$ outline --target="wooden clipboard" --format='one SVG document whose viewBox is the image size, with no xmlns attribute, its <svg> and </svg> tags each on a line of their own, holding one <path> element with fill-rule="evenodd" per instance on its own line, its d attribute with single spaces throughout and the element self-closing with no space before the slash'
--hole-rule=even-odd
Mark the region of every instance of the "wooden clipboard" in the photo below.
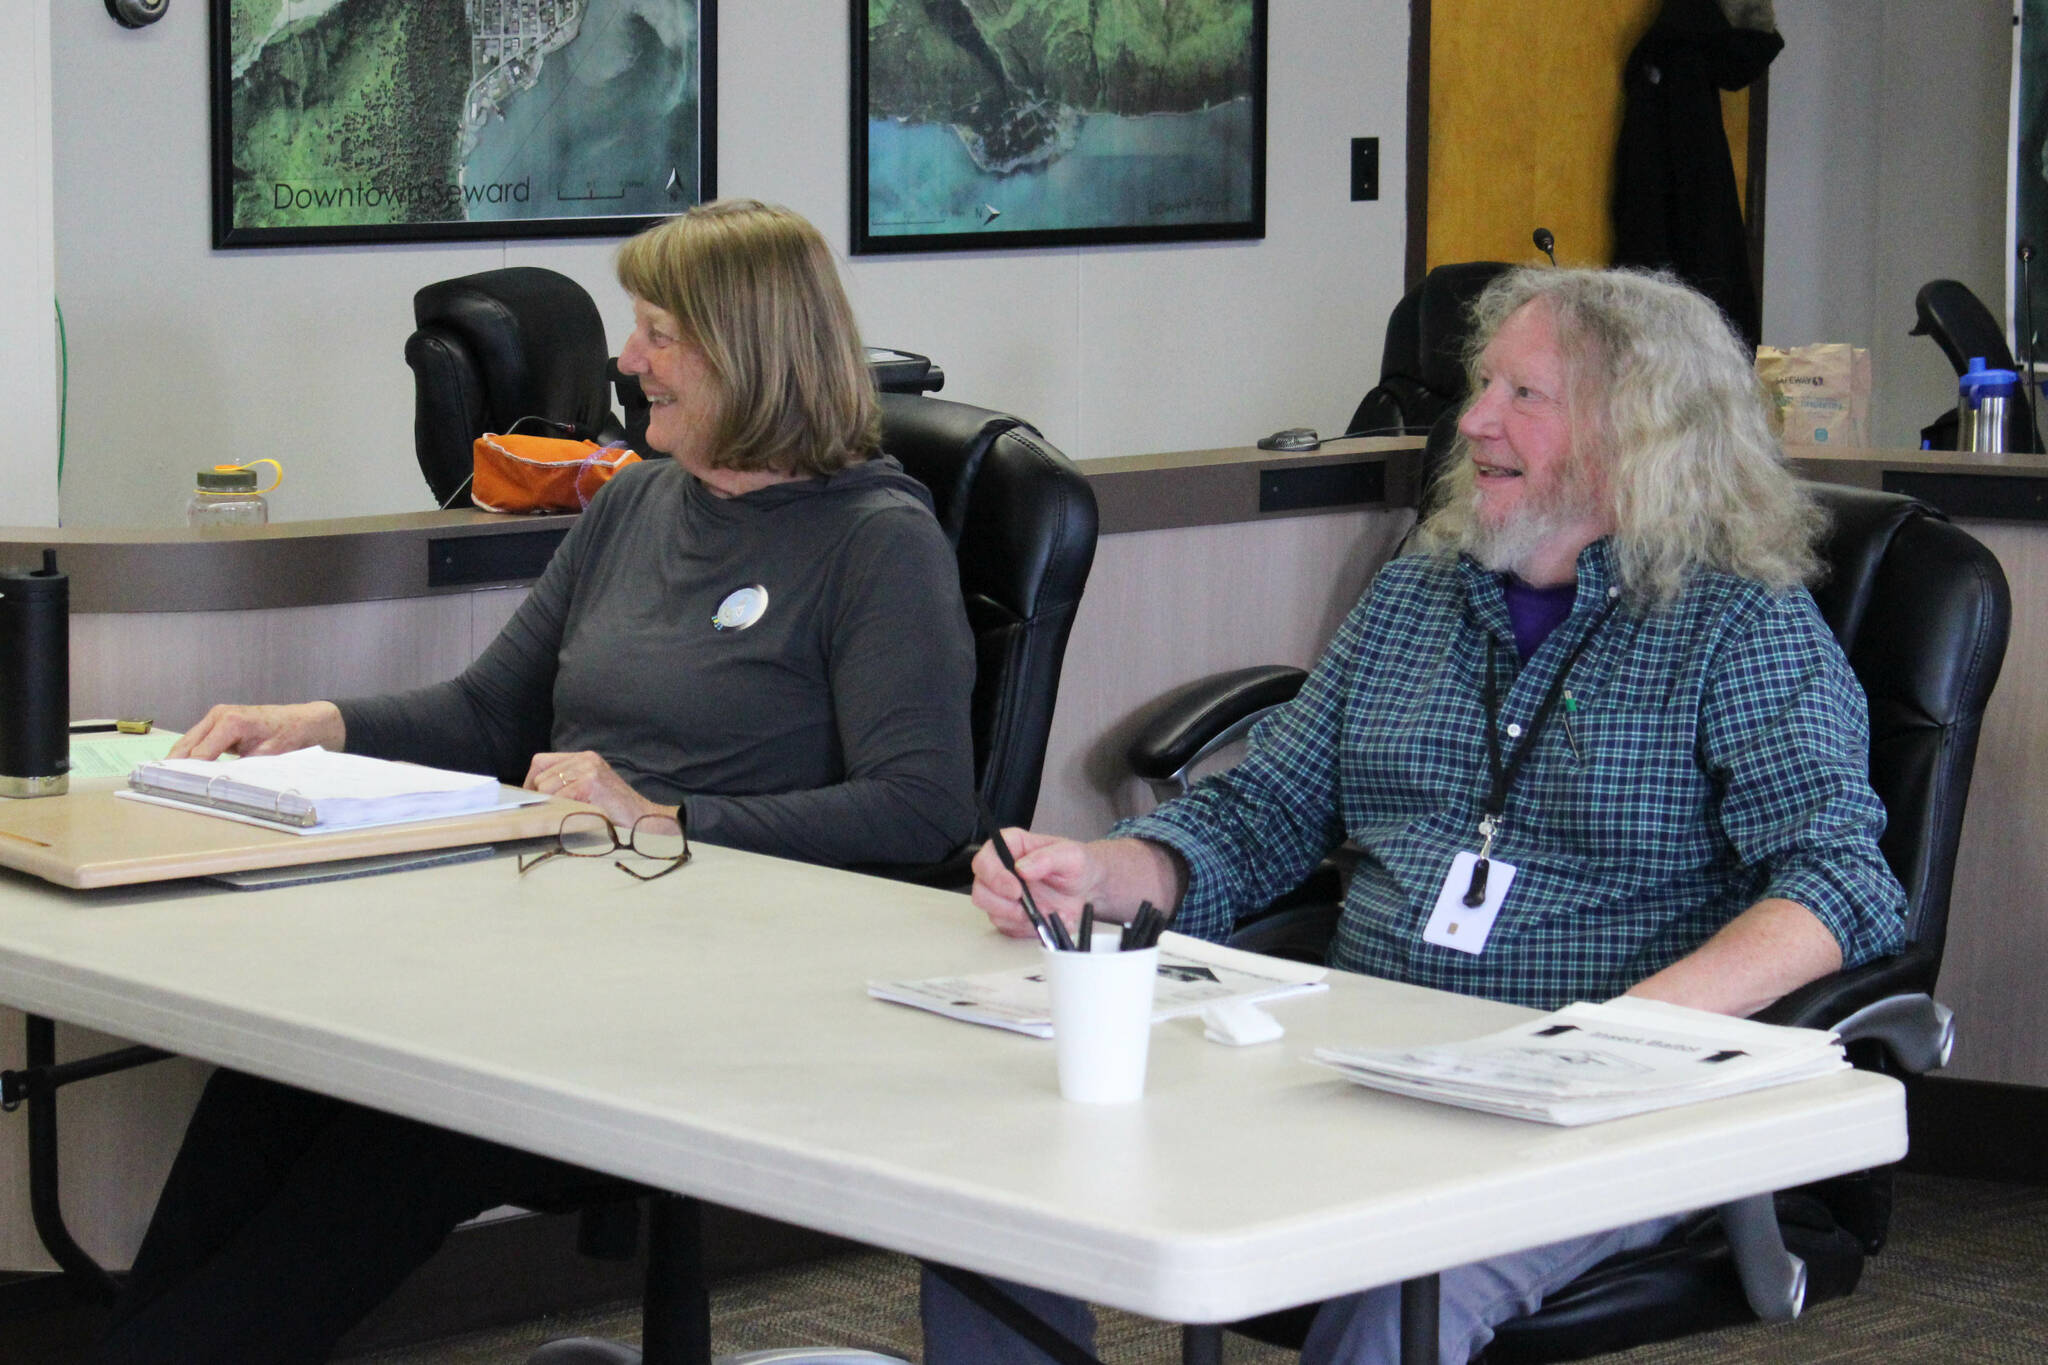
<svg viewBox="0 0 2048 1365">
<path fill-rule="evenodd" d="M 62 796 L 0 801 L 0 864 L 67 888 L 86 889 L 545 836 L 556 833 L 565 813 L 595 808 L 557 798 L 534 804 L 443 819 L 307 836 L 279 832 L 200 813 L 116 798 L 119 779 L 97 779 Z"/>
</svg>

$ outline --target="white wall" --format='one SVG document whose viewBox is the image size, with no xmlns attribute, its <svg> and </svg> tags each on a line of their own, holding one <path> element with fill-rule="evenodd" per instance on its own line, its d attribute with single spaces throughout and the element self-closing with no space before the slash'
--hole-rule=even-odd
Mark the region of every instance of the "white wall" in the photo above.
<svg viewBox="0 0 2048 1365">
<path fill-rule="evenodd" d="M 434 280 L 506 264 L 545 264 L 581 280 L 599 300 L 617 345 L 628 317 L 609 270 L 611 242 L 210 251 L 205 4 L 185 3 L 146 31 L 120 31 L 97 4 L 53 2 L 56 279 L 70 325 L 72 404 L 62 515 L 67 525 L 167 524 L 180 518 L 194 469 L 222 458 L 279 457 L 288 473 L 271 506 L 276 519 L 365 514 L 430 506 L 411 453 L 411 377 L 402 360 L 413 290 Z M 852 261 L 846 274 L 868 337 L 932 354 L 948 372 L 947 396 L 1022 413 L 1076 459 L 1240 443 L 1287 424 L 1339 430 L 1376 370 L 1385 314 L 1402 291 L 1406 0 L 1298 0 L 1271 6 L 1267 239 L 1258 243 L 995 252 Z M 844 0 L 721 5 L 718 187 L 786 203 L 811 216 L 843 254 L 847 244 L 848 22 Z M 1381 138 L 1383 199 L 1355 205 L 1346 196 L 1349 137 Z"/>
<path fill-rule="evenodd" d="M 0 5 L 0 184 L 9 188 L 0 197 L 0 413 L 5 413 L 6 437 L 0 446 L 0 524 L 40 526 L 57 524 L 57 402 L 52 205 L 50 90 L 50 12 L 40 4 Z"/>
<path fill-rule="evenodd" d="M 2008 0 L 1799 0 L 1776 7 L 1786 47 L 1771 67 L 1763 340 L 1774 345 L 1845 340 L 1871 349 L 1874 379 L 1873 445 L 1917 447 L 1919 429 L 1955 403 L 1954 371 L 1931 338 L 1909 336 L 1917 290 L 1931 278 L 1958 278 L 2003 317 L 2005 288 L 2006 147 L 2012 32 Z"/>
</svg>

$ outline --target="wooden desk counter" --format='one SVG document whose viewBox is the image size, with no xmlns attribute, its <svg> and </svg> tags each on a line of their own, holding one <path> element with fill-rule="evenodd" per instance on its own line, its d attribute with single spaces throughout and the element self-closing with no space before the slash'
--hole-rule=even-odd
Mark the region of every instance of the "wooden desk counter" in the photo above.
<svg viewBox="0 0 2048 1365">
<path fill-rule="evenodd" d="M 70 583 L 71 611 L 82 614 L 212 612 L 324 605 L 393 599 L 527 583 L 537 576 L 575 519 L 569 515 L 517 517 L 465 509 L 196 530 L 184 528 L 0 528 L 0 564 L 33 565 L 44 548 L 54 548 Z"/>
<path fill-rule="evenodd" d="M 519 517 L 461 509 L 196 531 L 182 528 L 0 528 L 0 563 L 34 564 L 45 546 L 55 548 L 71 581 L 72 609 L 80 614 L 212 612 L 315 606 L 440 595 L 527 584 L 537 575 L 574 520 L 568 515 Z M 1168 529 L 1213 528 L 1366 510 L 1413 509 L 1419 490 L 1421 440 L 1414 437 L 1333 440 L 1317 451 L 1296 454 L 1242 447 L 1135 455 L 1090 461 L 1080 467 L 1097 494 L 1104 536 Z M 1959 517 L 2048 521 L 2048 456 L 1796 446 L 1792 464 L 1809 478 L 1912 493 Z"/>
<path fill-rule="evenodd" d="M 69 579 L 74 613 L 166 613 L 253 610 L 411 598 L 526 584 L 536 577 L 575 519 L 572 515 L 512 516 L 465 509 L 209 529 L 0 527 L 0 564 L 34 565 L 44 548 L 54 548 Z M 1097 493 L 1103 534 L 1207 526 L 1415 504 L 1420 438 L 1353 438 L 1299 454 L 1246 447 L 1137 455 L 1089 462 L 1080 467 Z"/>
<path fill-rule="evenodd" d="M 2048 455 L 2025 453 L 1980 454 L 1975 452 L 1809 447 L 1788 448 L 1792 465 L 1807 478 L 1895 492 L 1920 498 L 1955 518 L 2048 523 Z"/>
</svg>

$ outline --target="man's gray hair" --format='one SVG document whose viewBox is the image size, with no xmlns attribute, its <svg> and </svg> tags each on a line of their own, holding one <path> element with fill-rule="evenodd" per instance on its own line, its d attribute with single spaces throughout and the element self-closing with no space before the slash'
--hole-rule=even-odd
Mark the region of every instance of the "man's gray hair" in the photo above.
<svg viewBox="0 0 2048 1365">
<path fill-rule="evenodd" d="M 1820 566 L 1813 549 L 1825 517 L 1784 461 L 1751 351 L 1712 302 L 1667 274 L 1635 270 L 1523 269 L 1509 271 L 1489 285 L 1474 305 L 1474 337 L 1468 357 L 1468 382 L 1476 397 L 1479 356 L 1508 318 L 1527 304 L 1540 303 L 1549 310 L 1569 377 L 1567 401 L 1578 456 L 1602 462 L 1615 517 L 1614 553 L 1621 584 L 1637 600 L 1668 602 L 1698 569 L 1718 569 L 1780 589 L 1815 580 Z M 1424 547 L 1455 553 L 1477 543 L 1470 444 L 1460 435 L 1420 532 Z"/>
</svg>

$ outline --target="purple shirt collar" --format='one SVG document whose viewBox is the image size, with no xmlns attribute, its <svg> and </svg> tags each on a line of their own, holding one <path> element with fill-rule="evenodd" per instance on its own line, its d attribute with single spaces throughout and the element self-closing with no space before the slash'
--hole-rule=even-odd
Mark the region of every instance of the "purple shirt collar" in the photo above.
<svg viewBox="0 0 2048 1365">
<path fill-rule="evenodd" d="M 1537 587 L 1525 583 L 1511 574 L 1501 574 L 1501 584 L 1518 655 L 1525 663 L 1552 631 L 1569 616 L 1576 596 L 1577 582 L 1554 587 Z"/>
</svg>

